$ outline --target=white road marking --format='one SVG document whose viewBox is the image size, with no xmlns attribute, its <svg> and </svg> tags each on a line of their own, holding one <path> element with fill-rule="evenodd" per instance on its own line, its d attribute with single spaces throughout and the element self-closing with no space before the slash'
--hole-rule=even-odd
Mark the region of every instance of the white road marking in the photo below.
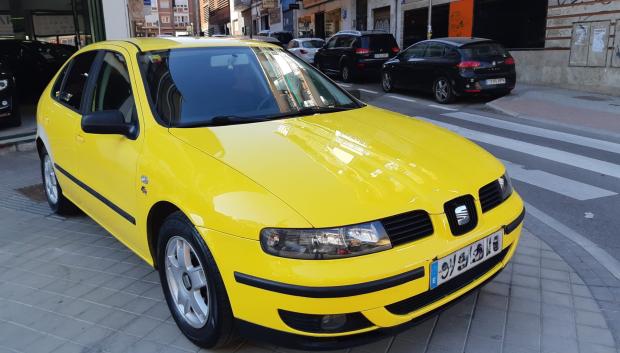
<svg viewBox="0 0 620 353">
<path fill-rule="evenodd" d="M 353 86 L 349 84 L 339 83 L 338 82 L 339 85 L 345 87 L 349 88 Z"/>
<path fill-rule="evenodd" d="M 458 111 L 458 109 L 446 107 L 444 106 L 432 104 L 428 104 L 429 107 L 431 107 L 443 110 L 452 111 Z"/>
<path fill-rule="evenodd" d="M 373 94 L 377 94 L 380 92 L 375 91 L 362 88 L 359 88 L 359 92 L 360 91 Z"/>
<path fill-rule="evenodd" d="M 508 171 L 511 178 L 532 185 L 581 201 L 616 195 L 617 193 L 591 185 L 539 170 L 527 170 L 522 166 L 508 161 L 502 160 Z"/>
<path fill-rule="evenodd" d="M 403 97 L 395 95 L 387 95 L 387 97 L 395 99 L 409 102 L 414 103 L 418 102 L 414 99 Z"/>
<path fill-rule="evenodd" d="M 485 125 L 508 130 L 515 131 L 527 134 L 570 143 L 584 146 L 620 154 L 620 144 L 602 140 L 542 128 L 516 123 L 488 117 L 480 115 L 462 112 L 455 112 L 453 113 L 446 113 L 442 115 L 469 122 L 478 123 Z"/>
<path fill-rule="evenodd" d="M 418 117 L 434 124 L 444 127 L 472 140 L 504 148 L 541 158 L 583 169 L 610 176 L 620 179 L 620 166 L 616 164 L 588 157 L 543 146 L 478 131 L 468 129 L 458 126 L 430 119 Z"/>
<path fill-rule="evenodd" d="M 533 216 L 549 226 L 565 237 L 572 241 L 583 248 L 587 252 L 591 255 L 616 278 L 620 280 L 620 262 L 609 254 L 609 253 L 585 237 L 543 212 L 528 203 L 525 203 L 527 213 Z"/>
</svg>

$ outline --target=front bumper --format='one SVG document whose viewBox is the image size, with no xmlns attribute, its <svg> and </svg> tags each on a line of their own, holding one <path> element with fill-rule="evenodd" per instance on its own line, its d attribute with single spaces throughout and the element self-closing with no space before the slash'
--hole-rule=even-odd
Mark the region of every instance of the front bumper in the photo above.
<svg viewBox="0 0 620 353">
<path fill-rule="evenodd" d="M 222 276 L 239 329 L 244 334 L 291 347 L 310 349 L 331 349 L 369 342 L 415 323 L 487 281 L 504 268 L 514 253 L 521 230 L 523 203 L 516 193 L 499 206 L 479 216 L 477 228 L 462 236 L 452 236 L 444 215 L 431 215 L 435 231 L 432 236 L 379 253 L 337 260 L 299 260 L 276 257 L 263 252 L 258 241 L 233 236 L 206 229 L 199 229 L 212 251 Z M 433 261 L 497 231 L 501 226 L 505 229 L 501 258 L 497 259 L 481 272 L 464 279 L 457 277 L 429 292 L 429 267 Z M 301 331 L 286 324 L 280 315 L 282 311 L 315 315 L 360 314 L 371 324 L 352 331 L 327 333 Z M 468 275 L 479 267 L 483 267 L 485 262 L 460 276 Z M 452 282 L 459 285 L 447 286 Z"/>
</svg>

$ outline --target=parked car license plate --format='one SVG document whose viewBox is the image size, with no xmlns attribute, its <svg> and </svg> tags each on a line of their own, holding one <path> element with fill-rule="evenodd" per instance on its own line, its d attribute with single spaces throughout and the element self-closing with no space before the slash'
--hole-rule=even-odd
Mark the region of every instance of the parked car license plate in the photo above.
<svg viewBox="0 0 620 353">
<path fill-rule="evenodd" d="M 388 58 L 389 56 L 389 54 L 387 53 L 378 53 L 380 54 L 376 54 L 375 53 L 374 58 Z"/>
<path fill-rule="evenodd" d="M 486 82 L 487 85 L 495 85 L 504 84 L 506 83 L 506 79 L 504 78 L 497 78 L 495 79 L 487 79 Z"/>
<path fill-rule="evenodd" d="M 431 264 L 430 275 L 430 290 L 467 271 L 500 252 L 502 248 L 503 229 L 490 235 L 451 254 L 435 261 Z"/>
</svg>

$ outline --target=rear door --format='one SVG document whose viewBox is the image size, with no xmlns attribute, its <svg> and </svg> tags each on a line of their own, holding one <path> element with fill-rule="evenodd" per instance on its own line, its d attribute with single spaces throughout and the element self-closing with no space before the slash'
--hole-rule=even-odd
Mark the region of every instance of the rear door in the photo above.
<svg viewBox="0 0 620 353">
<path fill-rule="evenodd" d="M 57 175 L 64 193 L 73 201 L 77 201 L 80 189 L 77 184 L 73 181 L 72 176 L 76 174 L 80 168 L 81 162 L 75 155 L 76 138 L 75 133 L 80 128 L 83 105 L 83 93 L 88 82 L 94 61 L 98 52 L 94 50 L 82 53 L 73 58 L 63 69 L 52 88 L 50 104 L 42 105 L 38 114 L 38 122 L 43 128 L 39 133 L 47 144 L 48 150 L 57 170 Z"/>
</svg>

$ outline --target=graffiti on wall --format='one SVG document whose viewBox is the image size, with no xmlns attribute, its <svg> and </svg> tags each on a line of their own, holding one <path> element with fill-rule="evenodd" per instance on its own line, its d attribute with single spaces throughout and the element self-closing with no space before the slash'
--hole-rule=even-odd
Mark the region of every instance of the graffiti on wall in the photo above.
<svg viewBox="0 0 620 353">
<path fill-rule="evenodd" d="M 585 2 L 589 2 L 592 0 L 557 0 L 557 6 L 571 5 L 575 5 L 580 4 Z M 607 1 L 602 1 L 601 3 L 605 5 L 607 5 L 613 2 L 615 0 L 609 0 Z"/>
</svg>

